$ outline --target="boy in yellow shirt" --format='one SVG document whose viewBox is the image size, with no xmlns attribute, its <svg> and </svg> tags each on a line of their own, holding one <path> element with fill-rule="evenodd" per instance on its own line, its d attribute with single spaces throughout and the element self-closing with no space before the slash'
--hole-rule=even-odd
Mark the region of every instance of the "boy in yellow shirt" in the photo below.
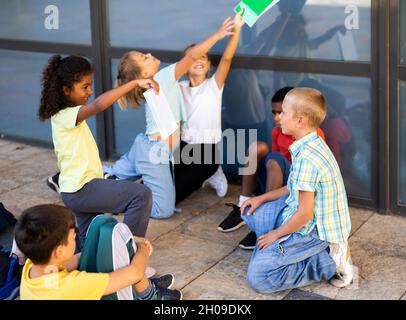
<svg viewBox="0 0 406 320">
<path fill-rule="evenodd" d="M 15 233 L 15 240 L 18 247 L 28 258 L 23 270 L 20 291 L 21 300 L 99 300 L 104 296 L 109 295 L 127 287 L 134 285 L 137 297 L 141 300 L 161 299 L 166 300 L 182 300 L 182 293 L 177 290 L 168 289 L 174 282 L 174 276 L 169 274 L 158 278 L 148 279 L 145 274 L 149 257 L 153 250 L 149 240 L 143 239 L 138 242 L 136 253 L 128 266 L 111 273 L 90 273 L 77 270 L 81 254 L 74 255 L 76 234 L 75 219 L 70 210 L 64 207 L 52 205 L 42 205 L 28 209 L 23 213 L 16 226 Z"/>
</svg>

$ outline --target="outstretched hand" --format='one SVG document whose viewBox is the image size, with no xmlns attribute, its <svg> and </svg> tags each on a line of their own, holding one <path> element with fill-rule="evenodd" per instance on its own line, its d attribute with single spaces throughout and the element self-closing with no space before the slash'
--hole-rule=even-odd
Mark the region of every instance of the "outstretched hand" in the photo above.
<svg viewBox="0 0 406 320">
<path fill-rule="evenodd" d="M 233 30 L 235 26 L 235 22 L 231 19 L 233 18 L 228 17 L 223 23 L 216 33 L 217 36 L 219 41 L 226 37 L 227 36 L 232 35 L 234 34 Z"/>
<path fill-rule="evenodd" d="M 234 18 L 234 22 L 236 27 L 241 28 L 245 23 L 244 19 L 242 17 L 244 13 L 245 9 L 243 9 L 238 13 L 236 14 Z"/>
</svg>

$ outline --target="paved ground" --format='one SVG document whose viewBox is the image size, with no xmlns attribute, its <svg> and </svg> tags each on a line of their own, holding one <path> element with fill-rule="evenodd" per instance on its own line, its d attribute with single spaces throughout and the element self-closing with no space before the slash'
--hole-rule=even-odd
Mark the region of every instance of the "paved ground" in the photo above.
<svg viewBox="0 0 406 320">
<path fill-rule="evenodd" d="M 170 219 L 162 221 L 151 220 L 147 237 L 151 240 L 155 248 L 151 263 L 160 273 L 171 272 L 175 274 L 177 280 L 176 287 L 183 290 L 185 299 L 328 299 L 399 299 L 406 300 L 406 218 L 391 215 L 383 216 L 367 210 L 351 208 L 353 228 L 350 242 L 354 264 L 358 267 L 358 277 L 353 285 L 344 289 L 337 289 L 324 282 L 296 290 L 286 291 L 276 294 L 261 295 L 248 288 L 245 279 L 245 274 L 251 253 L 238 248 L 237 244 L 249 230 L 245 227 L 231 234 L 222 234 L 216 230 L 217 225 L 227 215 L 229 208 L 223 204 L 237 201 L 239 189 L 238 185 L 231 185 L 226 198 L 220 200 L 211 189 L 201 189 L 180 205 L 183 211 Z M 56 170 L 56 158 L 51 150 L 19 144 L 5 140 L 0 140 L 0 201 L 18 217 L 24 209 L 34 205 L 48 203 L 62 204 L 59 196 L 48 188 L 43 181 Z M 0 235 L 0 245 L 9 246 L 11 239 L 11 231 Z"/>
</svg>

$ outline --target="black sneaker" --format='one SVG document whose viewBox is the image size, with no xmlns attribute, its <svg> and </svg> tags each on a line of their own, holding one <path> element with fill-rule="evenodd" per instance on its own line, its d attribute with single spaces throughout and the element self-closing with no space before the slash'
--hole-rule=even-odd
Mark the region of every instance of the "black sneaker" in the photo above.
<svg viewBox="0 0 406 320">
<path fill-rule="evenodd" d="M 248 250 L 254 250 L 255 248 L 257 239 L 256 234 L 256 233 L 252 231 L 246 235 L 243 240 L 240 241 L 239 246 L 241 249 Z"/>
<path fill-rule="evenodd" d="M 173 285 L 175 282 L 175 277 L 171 274 L 166 274 L 159 277 L 153 277 L 149 279 L 157 286 L 161 286 L 159 287 L 170 289 Z"/>
<path fill-rule="evenodd" d="M 104 173 L 103 176 L 104 179 L 116 180 L 118 179 L 116 175 L 111 174 L 107 173 Z"/>
<path fill-rule="evenodd" d="M 50 177 L 46 180 L 46 182 L 49 188 L 51 188 L 51 189 L 59 194 L 60 194 L 59 183 L 59 177 L 60 173 L 58 171 L 58 173 Z"/>
<path fill-rule="evenodd" d="M 222 232 L 226 232 L 225 233 L 234 231 L 245 225 L 245 222 L 242 220 L 240 211 L 240 207 L 230 203 L 225 204 L 230 207 L 233 207 L 233 209 L 225 219 L 220 224 L 217 229 Z"/>
<path fill-rule="evenodd" d="M 155 287 L 155 291 L 151 299 L 152 300 L 181 300 L 183 299 L 183 295 L 181 291 L 179 290 L 173 289 L 175 290 L 164 288 L 158 285 L 154 285 Z"/>
</svg>

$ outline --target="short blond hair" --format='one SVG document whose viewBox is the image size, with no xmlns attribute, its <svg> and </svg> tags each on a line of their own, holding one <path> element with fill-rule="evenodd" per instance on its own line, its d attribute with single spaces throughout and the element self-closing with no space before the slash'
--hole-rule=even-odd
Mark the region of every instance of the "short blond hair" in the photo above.
<svg viewBox="0 0 406 320">
<path fill-rule="evenodd" d="M 325 119 L 327 114 L 327 105 L 326 100 L 322 93 L 316 89 L 310 88 L 294 88 L 288 93 L 286 97 L 291 100 L 293 112 L 295 116 L 304 116 L 308 119 L 309 125 L 312 129 L 318 129 Z"/>
</svg>

